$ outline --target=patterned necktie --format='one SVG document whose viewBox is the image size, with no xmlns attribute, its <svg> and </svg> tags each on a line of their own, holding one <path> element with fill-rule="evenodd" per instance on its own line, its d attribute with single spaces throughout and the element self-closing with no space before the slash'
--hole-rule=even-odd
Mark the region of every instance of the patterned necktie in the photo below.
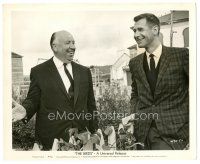
<svg viewBox="0 0 200 164">
<path fill-rule="evenodd" d="M 70 98 L 73 98 L 74 94 L 74 81 L 71 75 L 66 67 L 67 64 L 66 63 L 62 64 L 64 65 L 64 70 L 71 84 L 69 88 L 68 92 L 70 96 Z"/>
</svg>

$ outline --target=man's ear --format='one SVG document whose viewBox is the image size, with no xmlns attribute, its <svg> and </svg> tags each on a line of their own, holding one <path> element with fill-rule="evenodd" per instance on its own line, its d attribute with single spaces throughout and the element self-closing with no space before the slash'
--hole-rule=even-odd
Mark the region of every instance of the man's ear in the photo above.
<svg viewBox="0 0 200 164">
<path fill-rule="evenodd" d="M 152 27 L 152 32 L 153 30 L 154 35 L 158 35 L 159 31 L 159 29 L 158 25 L 156 25 Z"/>
<path fill-rule="evenodd" d="M 56 44 L 52 44 L 52 48 L 54 52 L 57 52 L 57 48 Z"/>
</svg>

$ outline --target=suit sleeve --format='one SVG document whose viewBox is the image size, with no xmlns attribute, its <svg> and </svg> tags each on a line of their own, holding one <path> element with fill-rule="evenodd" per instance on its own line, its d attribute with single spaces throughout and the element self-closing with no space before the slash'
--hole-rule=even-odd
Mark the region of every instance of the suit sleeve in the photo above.
<svg viewBox="0 0 200 164">
<path fill-rule="evenodd" d="M 131 71 L 132 77 L 132 83 L 131 87 L 132 85 L 131 100 L 130 99 L 131 107 L 131 112 L 133 113 L 137 111 L 139 107 L 139 100 L 138 96 L 137 85 L 135 80 L 135 76 L 133 70 L 133 64 L 134 66 L 132 59 L 129 63 L 130 73 Z"/>
<path fill-rule="evenodd" d="M 137 113 L 137 112 L 139 108 L 139 101 L 140 101 L 138 96 L 138 92 L 137 85 L 133 69 L 135 64 L 134 64 L 132 60 L 130 60 L 129 65 L 130 71 L 132 75 L 132 83 L 131 87 L 132 85 L 131 100 L 130 99 L 131 107 L 131 111 L 132 115 L 133 113 Z M 134 133 L 134 135 L 136 138 L 136 140 L 138 140 L 138 136 L 137 132 L 135 131 L 138 131 L 139 125 L 137 118 L 135 121 L 134 119 L 134 130 L 136 133 Z"/>
<path fill-rule="evenodd" d="M 189 79 L 189 51 L 187 48 L 183 50 L 185 51 L 182 53 L 182 57 L 183 65 L 184 72 L 188 79 Z"/>
<path fill-rule="evenodd" d="M 36 77 L 32 70 L 31 69 L 30 78 L 31 81 L 28 93 L 26 98 L 22 104 L 22 105 L 26 110 L 27 115 L 26 116 L 27 120 L 25 121 L 29 121 L 32 117 L 37 111 L 39 107 L 40 98 L 41 92 L 39 87 L 37 83 Z"/>
<path fill-rule="evenodd" d="M 89 113 L 93 114 L 92 115 L 96 112 L 97 112 L 97 110 L 95 100 L 93 89 L 93 86 L 91 73 L 89 69 L 88 70 L 89 86 L 88 99 L 87 104 Z M 89 122 L 89 129 L 91 133 L 94 133 L 98 128 L 98 119 L 96 117 L 92 117 L 92 118 Z"/>
</svg>

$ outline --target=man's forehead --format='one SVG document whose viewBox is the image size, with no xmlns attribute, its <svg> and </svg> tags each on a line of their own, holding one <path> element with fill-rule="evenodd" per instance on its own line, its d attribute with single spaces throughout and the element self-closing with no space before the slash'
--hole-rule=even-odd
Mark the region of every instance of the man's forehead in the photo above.
<svg viewBox="0 0 200 164">
<path fill-rule="evenodd" d="M 137 26 L 146 26 L 147 24 L 147 22 L 145 18 L 143 18 L 141 19 L 136 22 L 135 21 L 134 27 Z"/>
</svg>

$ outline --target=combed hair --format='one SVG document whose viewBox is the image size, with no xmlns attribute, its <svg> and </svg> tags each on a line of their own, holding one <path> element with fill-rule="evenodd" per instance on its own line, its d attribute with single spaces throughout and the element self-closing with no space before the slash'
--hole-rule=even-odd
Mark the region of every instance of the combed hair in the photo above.
<svg viewBox="0 0 200 164">
<path fill-rule="evenodd" d="M 141 14 L 135 17 L 134 18 L 135 23 L 136 22 L 144 18 L 145 18 L 148 23 L 154 26 L 157 25 L 158 27 L 158 35 L 160 31 L 160 22 L 158 18 L 158 16 L 157 18 L 154 14 L 148 13 L 143 13 L 145 14 Z"/>
<path fill-rule="evenodd" d="M 53 33 L 50 39 L 50 44 L 52 51 L 53 49 L 53 44 L 52 46 L 54 39 L 55 41 L 55 37 L 56 33 Z"/>
</svg>

